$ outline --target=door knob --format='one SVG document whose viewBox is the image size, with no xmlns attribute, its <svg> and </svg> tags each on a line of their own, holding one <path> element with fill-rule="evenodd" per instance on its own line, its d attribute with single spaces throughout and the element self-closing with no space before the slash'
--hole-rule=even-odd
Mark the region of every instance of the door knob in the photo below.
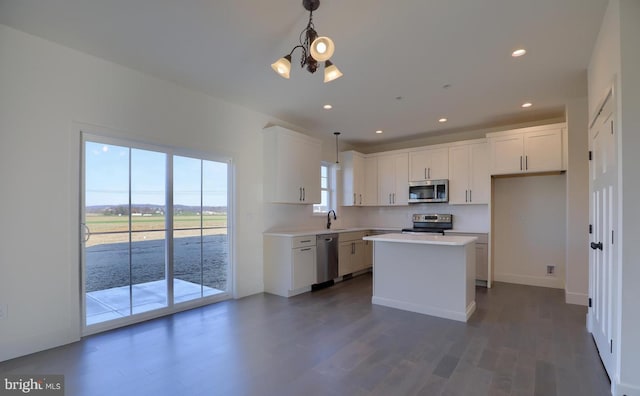
<svg viewBox="0 0 640 396">
<path fill-rule="evenodd" d="M 591 242 L 590 247 L 594 250 L 600 249 L 598 250 L 603 250 L 603 246 L 602 242 L 598 242 L 598 243 Z"/>
</svg>

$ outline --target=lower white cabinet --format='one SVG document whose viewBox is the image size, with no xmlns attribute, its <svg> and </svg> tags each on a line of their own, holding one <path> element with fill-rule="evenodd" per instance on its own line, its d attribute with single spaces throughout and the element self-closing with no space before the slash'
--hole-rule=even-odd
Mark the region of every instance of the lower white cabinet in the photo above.
<svg viewBox="0 0 640 396">
<path fill-rule="evenodd" d="M 484 233 L 473 233 L 451 232 L 447 232 L 447 235 L 466 236 L 472 236 L 478 238 L 475 245 L 476 247 L 476 280 L 485 282 L 488 281 L 488 234 Z"/>
<path fill-rule="evenodd" d="M 367 257 L 369 255 L 367 249 L 371 248 L 362 238 L 366 235 L 365 231 L 359 232 L 344 232 L 339 234 L 338 265 L 338 275 L 341 276 L 354 273 L 369 268 L 372 264 Z"/>
<path fill-rule="evenodd" d="M 309 246 L 292 249 L 292 289 L 293 291 L 302 289 L 308 287 L 316 282 L 316 245 L 312 246 Z"/>
<path fill-rule="evenodd" d="M 316 235 L 294 237 L 288 236 L 264 235 L 264 263 L 265 269 L 264 274 L 265 292 L 285 297 L 289 297 L 306 292 L 311 290 L 311 285 L 316 283 Z"/>
</svg>

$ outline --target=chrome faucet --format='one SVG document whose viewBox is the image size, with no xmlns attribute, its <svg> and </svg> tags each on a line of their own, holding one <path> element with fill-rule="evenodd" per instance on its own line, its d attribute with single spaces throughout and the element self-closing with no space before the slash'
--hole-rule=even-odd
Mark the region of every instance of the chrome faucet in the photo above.
<svg viewBox="0 0 640 396">
<path fill-rule="evenodd" d="M 330 216 L 333 211 L 333 216 L 334 220 L 337 220 L 337 218 L 336 214 L 334 210 L 330 210 L 327 215 L 327 229 L 330 229 L 331 225 L 331 216 Z"/>
</svg>

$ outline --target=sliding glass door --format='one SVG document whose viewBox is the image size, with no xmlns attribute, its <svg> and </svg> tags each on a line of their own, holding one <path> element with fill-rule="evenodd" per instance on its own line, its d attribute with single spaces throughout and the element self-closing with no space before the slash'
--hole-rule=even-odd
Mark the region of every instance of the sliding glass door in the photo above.
<svg viewBox="0 0 640 396">
<path fill-rule="evenodd" d="M 83 265 L 85 328 L 113 327 L 153 316 L 157 316 L 178 310 L 183 306 L 203 303 L 229 297 L 229 240 L 228 236 L 229 190 L 229 161 L 182 156 L 167 148 L 134 145 L 129 143 L 87 134 L 83 136 L 82 219 L 83 237 L 82 251 Z"/>
</svg>

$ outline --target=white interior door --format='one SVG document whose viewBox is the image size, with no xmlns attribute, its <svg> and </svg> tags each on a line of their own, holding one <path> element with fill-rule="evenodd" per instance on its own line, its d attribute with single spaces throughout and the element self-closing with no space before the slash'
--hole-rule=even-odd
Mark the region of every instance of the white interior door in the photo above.
<svg viewBox="0 0 640 396">
<path fill-rule="evenodd" d="M 615 349 L 613 345 L 614 327 L 617 308 L 614 299 L 617 288 L 617 257 L 615 245 L 615 235 L 617 227 L 617 189 L 615 121 L 612 95 L 610 95 L 592 126 L 590 132 L 592 156 L 590 175 L 591 180 L 590 187 L 590 223 L 592 227 L 590 249 L 590 290 L 591 306 L 589 310 L 591 330 L 604 365 L 610 377 L 615 373 Z"/>
</svg>

